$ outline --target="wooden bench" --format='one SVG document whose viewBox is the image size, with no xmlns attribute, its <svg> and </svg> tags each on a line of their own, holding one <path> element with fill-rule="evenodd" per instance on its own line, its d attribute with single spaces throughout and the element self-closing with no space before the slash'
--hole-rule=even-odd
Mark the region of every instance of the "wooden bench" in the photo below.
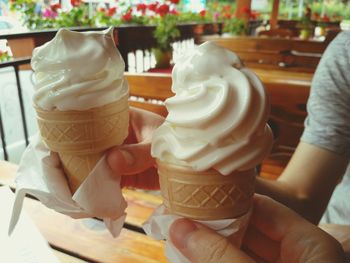
<svg viewBox="0 0 350 263">
<path fill-rule="evenodd" d="M 289 29 L 281 28 L 277 28 L 273 29 L 260 31 L 258 32 L 258 36 L 274 37 L 278 37 L 291 38 L 294 36 L 293 31 Z"/>
<path fill-rule="evenodd" d="M 314 72 L 323 53 L 328 43 L 320 41 L 266 37 L 226 37 L 204 36 L 200 38 L 200 42 L 211 41 L 237 53 L 241 58 L 245 64 L 252 67 L 267 68 L 292 71 L 310 72 Z"/>
<path fill-rule="evenodd" d="M 124 74 L 129 84 L 129 90 L 130 96 L 134 96 L 138 98 L 142 98 L 146 100 L 142 102 L 139 101 L 131 100 L 128 103 L 132 106 L 137 107 L 151 111 L 156 113 L 164 117 L 167 115 L 167 111 L 164 105 L 155 103 L 152 103 L 152 100 L 164 101 L 165 99 L 170 97 L 174 95 L 171 91 L 171 86 L 172 82 L 170 74 L 148 73 L 135 74 L 127 72 Z"/>
</svg>

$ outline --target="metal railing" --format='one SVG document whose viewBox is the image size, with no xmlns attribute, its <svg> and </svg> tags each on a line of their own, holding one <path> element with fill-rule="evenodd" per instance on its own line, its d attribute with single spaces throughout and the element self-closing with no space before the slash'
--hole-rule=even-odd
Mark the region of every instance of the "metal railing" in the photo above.
<svg viewBox="0 0 350 263">
<path fill-rule="evenodd" d="M 19 67 L 22 65 L 26 65 L 30 63 L 31 58 L 30 57 L 26 57 L 24 58 L 18 59 L 14 59 L 10 61 L 0 63 L 0 69 L 3 68 L 12 67 L 14 70 L 16 79 L 16 83 L 18 95 L 19 104 L 20 108 L 22 125 L 24 135 L 25 145 L 28 146 L 29 142 L 29 137 L 26 118 L 23 99 L 22 89 L 21 82 L 19 74 Z M 4 125 L 0 106 L 0 133 L 1 141 L 3 152 L 4 159 L 7 160 L 9 158 L 6 145 L 6 138 Z"/>
</svg>

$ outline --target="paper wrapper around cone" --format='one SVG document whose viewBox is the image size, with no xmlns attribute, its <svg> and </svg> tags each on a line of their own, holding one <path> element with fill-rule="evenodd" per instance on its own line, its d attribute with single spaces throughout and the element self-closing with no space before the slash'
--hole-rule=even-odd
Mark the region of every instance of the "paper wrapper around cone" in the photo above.
<svg viewBox="0 0 350 263">
<path fill-rule="evenodd" d="M 74 193 L 102 156 L 107 149 L 113 146 L 122 144 L 128 133 L 129 114 L 128 111 L 128 96 L 124 96 L 118 101 L 99 107 L 82 111 L 73 110 L 67 111 L 60 111 L 56 110 L 50 111 L 46 111 L 36 107 L 37 117 L 38 124 L 42 140 L 50 150 L 58 153 L 69 183 L 72 193 Z"/>
<path fill-rule="evenodd" d="M 252 198 L 254 193 L 255 177 L 256 173 L 255 169 L 244 171 L 235 172 L 229 175 L 225 176 L 213 169 L 203 172 L 195 171 L 187 167 L 180 166 L 167 163 L 157 160 L 159 178 L 161 191 L 165 207 L 172 213 L 189 218 L 197 220 L 216 220 L 230 218 L 236 218 L 241 216 L 248 212 L 252 204 Z"/>
</svg>

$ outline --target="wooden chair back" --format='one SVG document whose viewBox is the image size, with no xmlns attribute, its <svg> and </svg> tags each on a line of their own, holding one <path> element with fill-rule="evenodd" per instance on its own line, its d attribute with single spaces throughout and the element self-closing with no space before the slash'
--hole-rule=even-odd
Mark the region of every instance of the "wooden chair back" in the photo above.
<svg viewBox="0 0 350 263">
<path fill-rule="evenodd" d="M 281 28 L 274 28 L 276 29 L 265 30 L 258 32 L 258 36 L 274 37 L 291 38 L 294 36 L 293 31 L 289 29 Z"/>
<path fill-rule="evenodd" d="M 203 36 L 200 42 L 212 41 L 238 54 L 246 65 L 254 67 L 278 69 L 282 69 L 290 71 L 295 71 L 314 72 L 323 53 L 328 43 L 324 42 L 295 39 L 264 37 L 223 37 Z"/>
<path fill-rule="evenodd" d="M 146 73 L 125 73 L 125 76 L 129 84 L 129 90 L 130 96 L 129 105 L 151 111 L 165 117 L 168 113 L 163 103 L 162 103 L 165 99 L 174 95 L 171 91 L 171 86 L 172 82 L 170 74 Z"/>
</svg>

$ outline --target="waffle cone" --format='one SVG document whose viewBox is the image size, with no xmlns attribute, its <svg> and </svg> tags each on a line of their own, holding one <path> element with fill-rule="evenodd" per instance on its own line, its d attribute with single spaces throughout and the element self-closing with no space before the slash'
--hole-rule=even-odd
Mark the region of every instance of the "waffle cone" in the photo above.
<svg viewBox="0 0 350 263">
<path fill-rule="evenodd" d="M 188 218 L 200 220 L 215 220 L 229 218 L 236 218 L 241 216 L 248 212 L 252 204 L 252 198 L 254 193 L 255 175 L 255 169 L 244 171 L 235 172 L 229 175 L 225 176 L 213 169 L 207 171 L 199 172 L 186 167 L 167 163 L 157 160 L 159 179 L 160 177 L 160 186 L 164 204 L 167 209 L 172 213 L 180 215 Z"/>
<path fill-rule="evenodd" d="M 128 111 L 128 96 L 125 96 L 118 101 L 102 106 L 87 110 L 81 111 L 72 110 L 68 111 L 46 111 L 36 107 L 38 125 L 42 140 L 50 150 L 58 153 L 72 192 L 74 193 L 83 181 L 91 171 L 107 149 L 113 146 L 122 144 L 128 133 L 129 114 Z"/>
</svg>

